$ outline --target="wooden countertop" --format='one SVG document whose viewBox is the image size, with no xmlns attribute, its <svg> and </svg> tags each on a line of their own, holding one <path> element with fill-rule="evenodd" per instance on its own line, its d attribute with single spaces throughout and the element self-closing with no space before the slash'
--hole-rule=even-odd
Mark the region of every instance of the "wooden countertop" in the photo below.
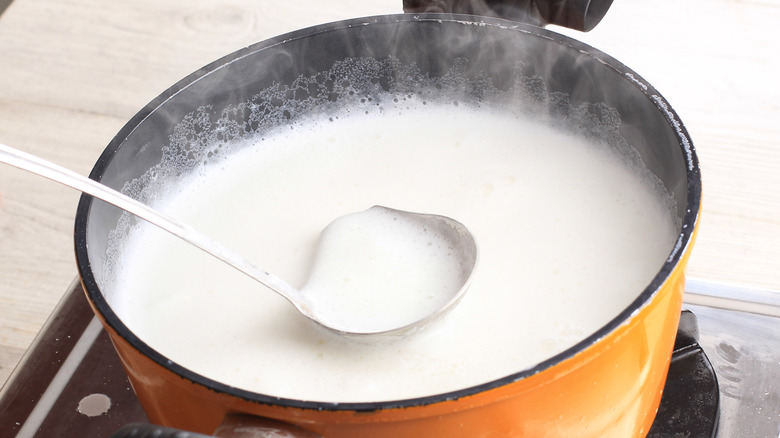
<svg viewBox="0 0 780 438">
<path fill-rule="evenodd" d="M 246 2 L 226 0 L 138 0 L 131 2 L 91 0 L 14 0 L 0 18 L 0 141 L 88 174 L 99 154 L 122 125 L 151 99 L 184 76 L 222 55 L 266 38 L 306 26 L 358 16 L 401 12 L 401 0 Z M 700 157 L 704 183 L 704 210 L 700 232 L 689 267 L 689 276 L 720 282 L 780 290 L 780 85 L 780 64 L 775 47 L 780 38 L 780 3 L 760 0 L 658 0 L 650 3 L 640 0 L 616 0 L 603 22 L 588 34 L 553 28 L 601 49 L 637 71 L 669 100 L 688 128 Z M 77 192 L 0 164 L 0 385 L 4 382 L 76 274 L 72 245 L 73 218 L 78 198 Z"/>
</svg>

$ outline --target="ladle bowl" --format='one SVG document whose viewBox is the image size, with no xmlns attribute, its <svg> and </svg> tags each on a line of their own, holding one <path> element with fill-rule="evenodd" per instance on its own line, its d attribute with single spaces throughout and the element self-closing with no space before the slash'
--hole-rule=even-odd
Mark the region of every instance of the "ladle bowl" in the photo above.
<svg viewBox="0 0 780 438">
<path fill-rule="evenodd" d="M 343 325 L 339 319 L 324 318 L 310 298 L 281 278 L 258 267 L 243 257 L 188 225 L 102 184 L 38 157 L 0 143 L 0 161 L 81 191 L 118 207 L 170 233 L 225 263 L 284 297 L 302 314 L 323 327 L 342 335 L 359 337 L 370 336 L 399 337 L 418 330 L 427 323 L 436 319 L 455 305 L 466 291 L 477 260 L 477 244 L 471 232 L 461 223 L 445 216 L 415 213 L 375 205 L 367 211 L 380 210 L 400 220 L 428 230 L 427 236 L 442 240 L 453 249 L 460 268 L 457 273 L 459 287 L 448 293 L 444 305 L 421 318 L 411 322 L 403 321 L 394 327 L 377 329 Z"/>
</svg>

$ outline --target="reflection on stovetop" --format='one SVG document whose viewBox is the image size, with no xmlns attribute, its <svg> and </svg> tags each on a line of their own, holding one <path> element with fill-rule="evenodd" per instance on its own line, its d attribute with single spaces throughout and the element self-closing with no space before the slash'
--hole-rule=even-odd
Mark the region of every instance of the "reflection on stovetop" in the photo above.
<svg viewBox="0 0 780 438">
<path fill-rule="evenodd" d="M 719 381 L 720 393 L 720 419 L 717 437 L 780 438 L 780 292 L 693 280 L 687 280 L 685 306 L 697 315 L 700 335 L 699 342 L 712 363 Z"/>
</svg>

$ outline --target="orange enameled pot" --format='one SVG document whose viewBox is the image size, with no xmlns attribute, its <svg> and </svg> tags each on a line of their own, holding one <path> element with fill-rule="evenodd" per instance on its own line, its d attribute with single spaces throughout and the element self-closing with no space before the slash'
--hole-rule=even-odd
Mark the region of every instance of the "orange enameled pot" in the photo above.
<svg viewBox="0 0 780 438">
<path fill-rule="evenodd" d="M 494 19 L 444 15 L 399 15 L 350 20 L 298 31 L 242 49 L 192 74 L 154 100 L 122 129 L 98 161 L 90 177 L 118 189 L 143 180 L 142 175 L 161 160 L 161 149 L 185 122 L 192 128 L 193 114 L 215 120 L 227 113 L 223 110 L 259 96 L 269 87 L 290 87 L 289 99 L 307 103 L 332 101 L 326 86 L 301 92 L 300 78 L 334 78 L 333 66 L 346 59 L 376 60 L 376 77 L 362 85 L 384 89 L 396 81 L 403 66 L 413 65 L 429 77 L 441 76 L 456 66 L 467 76 L 501 90 L 524 80 L 527 92 L 514 94 L 515 99 L 532 101 L 563 121 L 572 108 L 584 109 L 594 120 L 605 117 L 604 107 L 620 117 L 614 146 L 631 148 L 660 180 L 675 204 L 679 235 L 659 273 L 626 309 L 596 332 L 569 349 L 533 367 L 478 386 L 417 399 L 369 403 L 323 403 L 280 398 L 241 390 L 203 377 L 172 362 L 137 338 L 113 311 L 100 284 L 110 272 L 105 255 L 111 251 L 110 236 L 122 213 L 85 195 L 79 204 L 75 234 L 77 261 L 90 304 L 109 333 L 143 407 L 151 422 L 211 434 L 229 414 L 249 414 L 294 424 L 327 437 L 471 436 L 586 437 L 640 437 L 646 435 L 659 405 L 682 305 L 685 266 L 689 257 L 700 210 L 701 184 L 697 158 L 685 128 L 663 97 L 641 77 L 612 58 L 575 40 L 535 27 Z M 241 119 L 246 113 L 232 110 L 229 116 L 250 131 L 263 129 L 263 121 Z M 217 129 L 202 123 L 196 129 Z"/>
</svg>

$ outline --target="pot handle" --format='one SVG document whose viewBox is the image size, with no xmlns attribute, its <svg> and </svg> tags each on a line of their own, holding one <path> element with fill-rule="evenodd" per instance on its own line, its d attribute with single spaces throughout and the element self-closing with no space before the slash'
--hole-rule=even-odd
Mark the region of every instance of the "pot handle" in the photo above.
<svg viewBox="0 0 780 438">
<path fill-rule="evenodd" d="M 558 25 L 585 32 L 592 30 L 602 19 L 614 0 L 403 0 L 404 11 L 408 13 L 422 13 L 429 12 L 467 14 L 503 18 L 540 26 L 551 24 Z"/>
<path fill-rule="evenodd" d="M 111 438 L 213 438 L 217 437 L 230 438 L 322 438 L 322 436 L 291 424 L 265 418 L 241 414 L 228 414 L 213 435 L 208 435 L 144 423 L 135 423 L 124 426 L 111 435 Z"/>
</svg>

